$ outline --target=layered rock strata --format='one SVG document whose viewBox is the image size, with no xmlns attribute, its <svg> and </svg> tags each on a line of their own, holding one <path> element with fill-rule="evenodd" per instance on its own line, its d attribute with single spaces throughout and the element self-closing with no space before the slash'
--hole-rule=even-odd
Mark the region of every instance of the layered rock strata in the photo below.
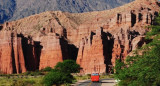
<svg viewBox="0 0 160 86">
<path fill-rule="evenodd" d="M 123 61 L 125 60 L 127 55 L 138 47 L 140 47 L 145 44 L 144 35 L 150 29 L 143 29 L 148 25 L 152 25 L 154 18 L 158 15 L 159 7 L 159 2 L 155 0 L 137 0 L 135 1 L 120 7 L 111 10 L 95 12 L 81 13 L 80 14 L 76 13 L 67 13 L 58 11 L 52 12 L 47 12 L 39 14 L 34 15 L 26 18 L 11 22 L 7 22 L 0 26 L 0 71 L 7 74 L 16 73 L 21 73 L 27 71 L 33 71 L 38 69 L 42 69 L 46 67 L 54 67 L 58 61 L 60 62 L 66 59 L 73 59 L 77 61 L 83 69 L 81 71 L 84 73 L 100 72 L 101 73 L 107 72 L 111 72 L 111 69 L 115 64 L 116 59 L 120 59 Z"/>
<path fill-rule="evenodd" d="M 41 43 L 43 47 L 41 53 L 40 60 L 40 64 L 39 69 L 42 69 L 46 67 L 54 67 L 57 63 L 58 62 L 62 62 L 63 61 L 62 52 L 60 44 L 60 39 L 58 38 L 56 38 L 55 34 L 49 34 L 48 36 L 44 36 L 41 40 L 43 40 L 41 42 L 43 43 Z"/>
<path fill-rule="evenodd" d="M 83 41 L 80 44 L 80 46 L 77 59 L 77 63 L 80 64 L 83 69 L 82 71 L 81 69 L 81 72 L 86 73 L 99 72 L 104 73 L 102 72 L 106 72 L 106 66 L 104 62 L 105 62 L 105 58 L 103 52 L 104 48 L 102 47 L 104 47 L 102 37 L 102 33 L 101 28 L 100 30 L 96 30 L 96 33 L 93 33 L 93 32 L 87 37 L 81 40 Z"/>
<path fill-rule="evenodd" d="M 12 33 L 11 31 L 2 31 L 4 32 L 0 32 L 0 42 L 1 40 L 0 45 L 0 63 L 1 61 L 0 67 L 0 71 L 4 73 L 10 74 L 15 73 L 21 73 L 26 72 L 25 61 L 23 52 L 21 40 L 22 40 L 19 36 L 18 38 L 16 33 Z"/>
</svg>

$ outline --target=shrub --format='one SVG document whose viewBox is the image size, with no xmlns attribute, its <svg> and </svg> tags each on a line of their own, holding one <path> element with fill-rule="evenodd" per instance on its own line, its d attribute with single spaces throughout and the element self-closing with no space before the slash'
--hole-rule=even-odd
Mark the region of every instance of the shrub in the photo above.
<svg viewBox="0 0 160 86">
<path fill-rule="evenodd" d="M 116 70 L 115 74 L 114 74 L 116 79 L 120 80 L 118 84 L 120 86 L 160 86 L 160 64 L 160 51 L 159 53 L 160 47 L 160 16 L 159 14 L 158 18 L 154 19 L 157 21 L 155 21 L 157 25 L 152 26 L 152 28 L 151 32 L 148 32 L 147 35 L 149 39 L 152 39 L 152 41 L 146 45 L 141 50 L 143 51 L 143 55 L 139 55 L 133 56 L 127 58 L 126 62 L 122 62 L 119 60 L 116 61 L 115 71 Z"/>
<path fill-rule="evenodd" d="M 54 84 L 59 85 L 61 84 L 72 83 L 72 82 L 74 79 L 72 75 L 70 74 L 73 73 L 79 72 L 80 66 L 78 64 L 77 65 L 75 61 L 71 60 L 66 60 L 63 62 L 56 63 L 58 64 L 54 67 L 56 68 L 52 70 L 43 78 L 43 82 L 46 86 L 50 86 Z"/>
<path fill-rule="evenodd" d="M 71 74 L 61 72 L 54 70 L 50 72 L 43 78 L 43 82 L 46 86 L 50 86 L 54 84 L 59 85 L 63 83 L 71 83 L 73 79 L 73 76 L 69 75 Z"/>
<path fill-rule="evenodd" d="M 34 71 L 36 72 L 30 71 L 28 71 L 22 74 L 26 75 L 33 76 L 43 75 L 44 74 L 39 71 Z"/>
<path fill-rule="evenodd" d="M 52 70 L 52 68 L 51 67 L 47 67 L 41 70 L 43 72 L 48 72 Z"/>
<path fill-rule="evenodd" d="M 61 71 L 62 72 L 64 72 L 67 73 L 65 72 L 70 73 L 75 73 L 79 72 L 80 66 L 79 64 L 75 64 L 77 63 L 73 60 L 66 60 L 63 62 L 56 63 L 58 64 L 55 66 L 55 69 Z"/>
<path fill-rule="evenodd" d="M 119 86 L 159 86 L 160 84 L 160 78 L 156 76 L 160 76 L 160 57 L 159 59 L 160 55 L 159 51 L 160 49 L 160 45 L 158 46 L 154 46 L 151 50 L 146 52 L 144 55 L 140 56 L 138 55 L 133 57 L 129 57 L 129 59 L 125 62 L 127 63 L 119 62 L 118 60 L 116 65 L 119 66 L 115 68 L 116 70 L 115 77 L 120 80 L 121 80 L 119 84 Z"/>
</svg>

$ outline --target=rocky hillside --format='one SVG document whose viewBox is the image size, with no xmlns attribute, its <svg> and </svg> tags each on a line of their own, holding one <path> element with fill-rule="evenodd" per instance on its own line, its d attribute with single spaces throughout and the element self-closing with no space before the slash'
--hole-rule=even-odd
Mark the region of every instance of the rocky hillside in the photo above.
<svg viewBox="0 0 160 86">
<path fill-rule="evenodd" d="M 146 26 L 151 25 L 154 18 L 158 15 L 160 3 L 155 0 L 137 0 L 135 1 L 120 7 L 111 10 L 90 12 L 82 13 L 72 13 L 57 11 L 50 11 L 39 14 L 34 15 L 18 20 L 10 22 L 7 22 L 0 26 L 0 70 L 4 73 L 10 74 L 13 73 L 19 73 L 27 71 L 33 71 L 37 69 L 42 69 L 49 66 L 54 67 L 56 63 L 62 61 L 66 59 L 73 59 L 77 61 L 83 69 L 82 68 L 81 73 L 90 73 L 94 71 L 97 71 L 101 73 L 110 72 L 112 67 L 115 65 L 115 60 L 119 58 L 123 61 L 129 53 L 139 47 L 140 47 L 147 42 L 144 39 L 145 34 L 147 31 Z"/>
<path fill-rule="evenodd" d="M 4 21 L 11 20 L 9 21 L 14 20 L 26 17 L 31 15 L 36 14 L 47 11 L 56 11 L 58 10 L 68 12 L 78 13 L 92 11 L 96 11 L 109 9 L 117 7 L 130 2 L 135 0 L 26 0 L 0 0 L 0 23 L 3 23 Z"/>
</svg>

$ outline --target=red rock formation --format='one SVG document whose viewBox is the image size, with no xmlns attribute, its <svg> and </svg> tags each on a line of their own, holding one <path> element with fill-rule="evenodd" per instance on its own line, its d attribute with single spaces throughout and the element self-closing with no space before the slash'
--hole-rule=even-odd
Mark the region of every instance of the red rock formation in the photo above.
<svg viewBox="0 0 160 86">
<path fill-rule="evenodd" d="M 90 38 L 92 35 L 88 37 L 85 39 L 83 39 L 80 45 L 79 54 L 78 53 L 77 63 L 81 65 L 80 66 L 84 69 L 82 70 L 81 71 L 81 72 L 86 73 L 90 73 L 97 72 L 104 73 L 106 70 L 106 66 L 104 62 L 105 60 L 105 58 L 103 54 L 103 49 L 102 38 L 102 34 L 101 29 L 96 31 L 96 35 L 93 35 L 93 39 Z"/>
<path fill-rule="evenodd" d="M 17 34 L 13 34 L 13 32 L 11 36 L 12 36 L 13 48 L 14 48 L 12 52 L 12 55 L 15 55 L 11 57 L 13 58 L 12 61 L 16 60 L 15 61 L 16 71 L 16 73 L 22 73 L 26 72 L 25 61 L 23 53 L 22 45 L 21 41 L 23 40 L 19 37 L 17 37 Z"/>
<path fill-rule="evenodd" d="M 4 32 L 2 33 L 3 32 L 1 32 L 0 36 L 1 34 L 0 38 L 1 42 L 0 43 L 0 62 L 1 60 L 0 68 L 1 72 L 9 74 L 12 74 L 13 72 L 12 57 L 12 46 L 11 42 L 12 44 L 11 39 L 11 33 L 10 32 L 6 33 L 8 32 Z"/>
<path fill-rule="evenodd" d="M 40 60 L 40 64 L 39 69 L 42 69 L 46 67 L 53 67 L 58 63 L 56 62 L 61 62 L 63 61 L 62 52 L 60 44 L 60 39 L 55 37 L 57 36 L 56 35 L 51 33 L 52 34 L 48 34 L 47 36 L 42 37 L 41 42 L 43 43 L 41 43 L 43 47 L 41 53 Z"/>
<path fill-rule="evenodd" d="M 114 48 L 113 49 L 112 58 L 113 56 L 112 61 L 113 66 L 115 66 L 115 63 L 118 58 L 119 60 L 122 54 L 121 53 L 122 50 L 121 47 L 119 40 L 115 40 L 114 43 L 114 47 L 113 45 Z"/>
<path fill-rule="evenodd" d="M 22 19 L 16 21 L 8 22 L 0 26 L 0 41 L 1 39 L 0 46 L 0 70 L 5 73 L 11 74 L 12 73 L 19 73 L 27 71 L 33 71 L 37 69 L 42 69 L 48 66 L 53 67 L 59 62 L 69 58 L 76 59 L 78 50 L 78 56 L 77 61 L 83 68 L 85 73 L 91 73 L 95 68 L 101 73 L 107 71 L 108 73 L 110 69 L 110 65 L 115 65 L 115 60 L 119 58 L 124 60 L 128 54 L 138 46 L 142 46 L 144 40 L 140 39 L 146 33 L 147 29 L 144 29 L 145 26 L 151 24 L 156 15 L 158 15 L 159 7 L 157 0 L 137 0 L 135 1 L 120 7 L 111 10 L 95 12 L 81 13 L 64 13 L 59 11 L 51 12 L 47 12 L 35 15 Z M 16 33 L 20 35 L 22 36 L 16 36 L 12 37 L 10 32 Z M 95 31 L 99 28 L 103 28 L 103 33 L 97 32 Z"/>
<path fill-rule="evenodd" d="M 33 41 L 31 37 L 26 38 L 26 36 L 25 38 L 22 34 L 18 35 L 22 38 L 22 47 L 25 60 L 25 63 L 27 71 L 34 71 L 38 69 L 39 67 L 40 56 L 41 52 L 42 46 L 41 46 L 39 41 Z"/>
<path fill-rule="evenodd" d="M 22 47 L 21 38 L 17 37 L 17 35 L 12 33 L 10 32 L 12 31 L 4 31 L 0 32 L 0 41 L 1 39 L 0 46 L 0 62 L 1 60 L 0 70 L 1 72 L 9 74 L 16 73 L 21 73 L 26 72 L 25 63 L 23 54 Z"/>
<path fill-rule="evenodd" d="M 132 40 L 132 51 L 138 49 L 136 48 L 143 46 L 141 45 L 145 44 L 145 37 L 143 36 L 139 36 L 135 38 Z"/>
</svg>

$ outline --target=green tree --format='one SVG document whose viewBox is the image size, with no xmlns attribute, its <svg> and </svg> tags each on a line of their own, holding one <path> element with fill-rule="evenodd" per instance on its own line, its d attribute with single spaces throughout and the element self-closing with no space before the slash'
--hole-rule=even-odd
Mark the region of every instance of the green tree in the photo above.
<svg viewBox="0 0 160 86">
<path fill-rule="evenodd" d="M 65 72 L 70 73 L 75 73 L 79 72 L 80 66 L 81 65 L 77 64 L 74 60 L 65 60 L 65 61 L 57 63 L 57 66 L 56 64 L 55 69 L 61 71 L 62 72 L 64 72 L 67 73 Z"/>
<path fill-rule="evenodd" d="M 156 25 L 151 26 L 151 31 L 146 34 L 148 36 L 146 37 L 152 40 L 152 41 L 140 49 L 142 52 L 143 50 L 143 55 L 139 55 L 137 54 L 136 56 L 128 57 L 128 59 L 124 62 L 120 62 L 122 61 L 118 60 L 117 59 L 115 69 L 116 71 L 114 75 L 115 75 L 115 78 L 120 80 L 121 81 L 117 84 L 120 86 L 160 86 L 160 50 L 159 52 L 160 48 L 160 15 L 154 21 Z"/>
<path fill-rule="evenodd" d="M 47 67 L 41 70 L 43 72 L 48 72 L 52 70 L 52 68 L 51 67 Z"/>
<path fill-rule="evenodd" d="M 52 86 L 54 84 L 58 86 L 61 84 L 68 83 L 72 83 L 72 82 L 74 79 L 72 75 L 70 74 L 73 73 L 79 72 L 80 66 L 78 64 L 77 65 L 75 61 L 71 60 L 65 60 L 65 61 L 57 63 L 57 64 L 53 70 L 52 70 L 46 75 L 45 76 L 43 79 L 43 83 L 47 86 Z"/>
<path fill-rule="evenodd" d="M 43 79 L 44 84 L 47 86 L 52 86 L 54 84 L 58 86 L 59 85 L 65 83 L 71 83 L 73 79 L 73 75 L 72 77 L 69 73 L 66 73 L 60 72 L 56 70 L 53 70 L 47 74 Z"/>
</svg>

